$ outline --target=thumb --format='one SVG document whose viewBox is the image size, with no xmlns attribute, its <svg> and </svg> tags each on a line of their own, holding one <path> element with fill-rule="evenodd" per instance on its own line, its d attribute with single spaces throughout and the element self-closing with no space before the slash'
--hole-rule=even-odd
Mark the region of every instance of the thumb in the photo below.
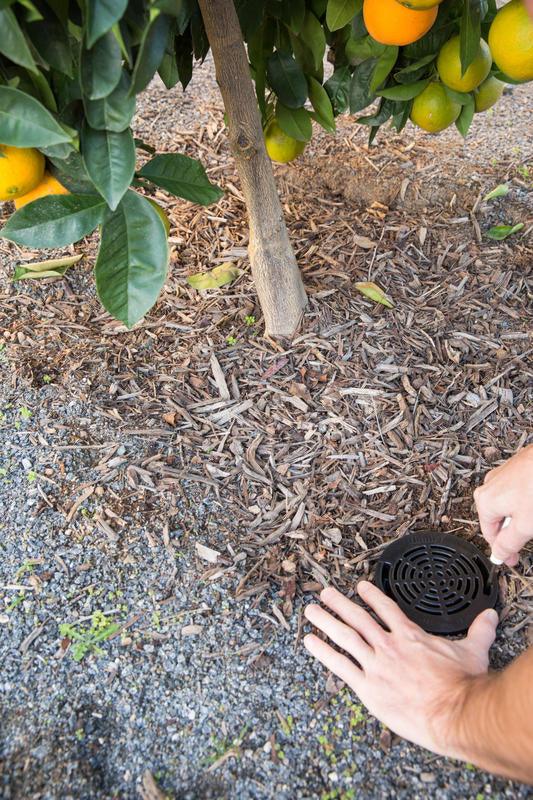
<svg viewBox="0 0 533 800">
<path fill-rule="evenodd" d="M 493 609 L 487 609 L 477 616 L 468 631 L 467 640 L 477 651 L 487 653 L 495 638 L 496 634 L 496 630 L 499 620 L 497 612 Z"/>
<path fill-rule="evenodd" d="M 522 520 L 513 517 L 507 526 L 502 525 L 499 532 L 492 543 L 492 556 L 501 561 L 506 562 L 517 554 L 531 537 L 531 526 L 524 524 Z"/>
</svg>

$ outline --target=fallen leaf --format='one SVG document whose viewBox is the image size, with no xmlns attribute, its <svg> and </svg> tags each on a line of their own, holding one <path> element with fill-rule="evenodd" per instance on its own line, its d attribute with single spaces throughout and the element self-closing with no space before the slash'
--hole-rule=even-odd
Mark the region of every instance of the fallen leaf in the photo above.
<svg viewBox="0 0 533 800">
<path fill-rule="evenodd" d="M 509 191 L 509 186 L 506 184 L 500 184 L 491 191 L 483 198 L 483 203 L 493 199 L 507 195 Z"/>
<path fill-rule="evenodd" d="M 352 239 L 354 244 L 364 249 L 371 249 L 377 246 L 375 242 L 369 238 L 364 236 L 354 235 Z"/>
<path fill-rule="evenodd" d="M 215 289 L 232 282 L 243 272 L 231 262 L 225 262 L 206 272 L 198 273 L 188 276 L 187 281 L 189 285 L 198 290 Z"/>
<path fill-rule="evenodd" d="M 69 267 L 81 260 L 83 253 L 78 255 L 46 260 L 47 261 L 36 262 L 25 264 L 17 264 L 13 277 L 13 282 L 24 280 L 51 278 L 61 278 Z"/>
<path fill-rule="evenodd" d="M 498 241 L 504 240 L 509 236 L 519 231 L 524 227 L 524 223 L 518 223 L 512 226 L 510 225 L 500 225 L 491 227 L 487 232 L 487 236 L 492 239 Z"/>
<path fill-rule="evenodd" d="M 203 629 L 202 625 L 193 624 L 182 627 L 181 632 L 183 636 L 196 636 L 202 633 Z"/>
<path fill-rule="evenodd" d="M 361 293 L 368 298 L 389 308 L 393 308 L 394 306 L 392 302 L 378 285 L 372 282 L 357 282 L 354 287 Z"/>
<path fill-rule="evenodd" d="M 204 560 L 208 561 L 210 563 L 216 563 L 221 554 L 219 551 L 217 551 L 198 542 L 195 543 L 197 555 Z"/>
<path fill-rule="evenodd" d="M 176 413 L 177 412 L 173 411 L 172 412 L 168 412 L 163 414 L 162 416 L 164 421 L 171 426 L 174 427 L 176 423 Z"/>
</svg>

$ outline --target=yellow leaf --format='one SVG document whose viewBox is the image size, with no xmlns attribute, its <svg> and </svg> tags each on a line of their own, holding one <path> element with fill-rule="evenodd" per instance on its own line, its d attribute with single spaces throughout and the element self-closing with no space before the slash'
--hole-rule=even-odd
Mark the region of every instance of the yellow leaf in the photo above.
<svg viewBox="0 0 533 800">
<path fill-rule="evenodd" d="M 187 282 L 194 288 L 198 290 L 210 289 L 214 289 L 233 282 L 243 271 L 235 266 L 232 262 L 225 262 L 209 271 L 192 275 L 187 277 Z"/>
<path fill-rule="evenodd" d="M 83 257 L 83 253 L 77 255 L 51 259 L 39 262 L 28 262 L 20 264 L 18 266 L 29 272 L 37 272 L 50 270 L 63 267 L 68 267 L 78 262 Z"/>
<path fill-rule="evenodd" d="M 372 282 L 357 282 L 355 285 L 356 289 L 368 298 L 389 308 L 393 308 L 394 306 L 392 302 L 378 285 Z"/>
</svg>

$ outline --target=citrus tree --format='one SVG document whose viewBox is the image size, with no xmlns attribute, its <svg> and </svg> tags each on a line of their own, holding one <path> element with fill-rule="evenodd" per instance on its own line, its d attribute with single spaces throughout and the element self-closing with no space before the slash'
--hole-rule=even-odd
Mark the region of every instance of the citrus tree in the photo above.
<svg viewBox="0 0 533 800">
<path fill-rule="evenodd" d="M 156 72 L 169 90 L 179 82 L 186 89 L 195 63 L 203 61 L 211 47 L 225 108 L 229 138 L 243 188 L 249 219 L 249 253 L 252 273 L 269 335 L 290 335 L 296 331 L 307 299 L 286 229 L 269 158 L 286 163 L 299 155 L 312 136 L 314 122 L 333 134 L 337 115 L 349 112 L 368 128 L 370 143 L 385 122 L 399 131 L 410 121 L 432 134 L 454 124 L 464 137 L 476 112 L 486 111 L 501 95 L 505 84 L 533 80 L 533 27 L 522 0 L 511 0 L 499 11 L 494 0 L 89 0 L 0 0 L 0 200 L 13 200 L 17 208 L 1 231 L 5 238 L 31 248 L 56 248 L 76 242 L 97 228 L 101 237 L 95 268 L 96 285 L 101 302 L 112 315 L 131 327 L 152 307 L 165 281 L 168 262 L 168 222 L 161 208 L 147 197 L 154 187 L 203 206 L 217 201 L 221 194 L 198 161 L 179 153 L 159 153 L 135 137 L 132 128 L 137 96 L 146 89 Z M 335 66 L 325 80 L 325 54 Z M 139 169 L 138 149 L 150 153 Z"/>
</svg>

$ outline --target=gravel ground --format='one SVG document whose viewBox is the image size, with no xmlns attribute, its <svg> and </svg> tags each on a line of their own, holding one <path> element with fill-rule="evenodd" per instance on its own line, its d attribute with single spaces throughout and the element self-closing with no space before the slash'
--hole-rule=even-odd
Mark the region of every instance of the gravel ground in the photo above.
<svg viewBox="0 0 533 800">
<path fill-rule="evenodd" d="M 197 556 L 196 542 L 218 549 L 232 562 L 237 552 L 217 532 L 217 521 L 228 513 L 216 500 L 205 501 L 189 486 L 166 514 L 154 513 L 154 526 L 167 525 L 163 539 L 151 537 L 151 525 L 134 508 L 105 533 L 95 515 L 95 496 L 88 497 L 70 519 L 65 512 L 98 475 L 99 456 L 114 446 L 119 469 L 106 486 L 106 496 L 121 496 L 128 488 L 128 460 L 152 453 L 141 438 L 121 435 L 113 421 L 93 409 L 88 385 L 85 404 L 55 383 L 32 387 L 16 378 L 16 366 L 0 355 L 3 378 L 0 388 L 0 518 L 2 522 L 0 573 L 4 606 L 0 611 L 0 646 L 2 713 L 0 732 L 0 796 L 10 800 L 130 798 L 252 798 L 288 800 L 295 798 L 433 798 L 449 800 L 532 796 L 529 788 L 489 776 L 473 767 L 442 759 L 392 736 L 305 654 L 299 639 L 299 612 L 307 597 L 298 599 L 287 630 L 264 610 L 271 604 L 234 600 L 234 586 L 244 567 L 205 578 L 209 563 Z M 442 137 L 441 155 L 465 152 L 470 159 L 526 160 L 531 89 L 514 89 L 513 114 L 507 96 L 487 127 L 476 127 L 466 145 L 459 144 L 453 132 Z M 220 104 L 208 63 L 200 69 L 186 101 L 176 91 L 175 113 L 160 126 L 164 93 L 156 85 L 143 101 L 136 131 L 171 147 L 173 133 L 181 127 L 205 126 Z M 506 663 L 526 646 L 524 632 L 498 640 L 492 656 L 497 667 Z M 70 624 L 82 638 L 92 627 L 106 638 L 83 654 L 59 626 Z M 141 783 L 148 769 L 161 789 L 160 795 Z M 200 109 L 193 99 L 195 88 L 203 96 Z M 305 156 L 312 159 L 320 135 Z"/>
<path fill-rule="evenodd" d="M 1 617 L 0 649 L 2 706 L 0 796 L 11 799 L 138 798 L 141 778 L 149 769 L 167 797 L 176 798 L 425 798 L 526 798 L 529 788 L 488 776 L 474 768 L 436 757 L 389 735 L 345 689 L 339 689 L 297 643 L 298 613 L 293 614 L 287 631 L 251 601 L 235 602 L 230 578 L 201 579 L 206 564 L 196 557 L 195 542 L 223 550 L 214 522 L 225 510 L 214 503 L 201 503 L 190 492 L 189 501 L 175 507 L 166 546 L 151 546 L 147 533 L 131 516 L 117 541 L 105 542 L 94 521 L 90 497 L 70 522 L 40 501 L 40 489 L 78 494 L 85 483 L 95 478 L 98 456 L 92 449 L 61 449 L 81 427 L 90 441 L 114 442 L 113 427 L 53 385 L 38 390 L 10 390 L 3 396 L 1 517 L 4 522 L 0 575 L 6 605 Z M 123 628 L 118 635 L 101 643 L 101 653 L 92 649 L 77 663 L 59 628 L 69 622 L 86 631 L 96 611 Z M 495 647 L 495 663 L 503 664 L 524 647 L 515 636 Z M 117 457 L 127 459 L 139 454 L 138 441 L 121 437 Z M 127 487 L 124 472 L 106 488 L 118 494 Z"/>
</svg>

